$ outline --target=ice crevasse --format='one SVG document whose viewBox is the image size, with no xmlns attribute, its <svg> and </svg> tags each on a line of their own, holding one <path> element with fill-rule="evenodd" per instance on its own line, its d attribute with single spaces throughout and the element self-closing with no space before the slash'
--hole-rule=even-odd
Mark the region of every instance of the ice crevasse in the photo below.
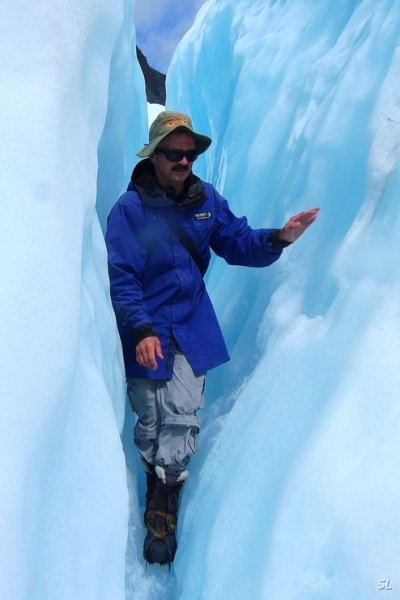
<svg viewBox="0 0 400 600">
<path fill-rule="evenodd" d="M 209 375 L 199 455 L 193 460 L 181 507 L 178 554 L 171 576 L 156 570 L 146 574 L 140 557 L 141 519 L 134 490 L 131 495 L 127 585 L 125 593 L 125 559 L 128 516 L 128 488 L 120 436 L 124 415 L 124 385 L 120 349 L 108 294 L 105 249 L 100 225 L 128 180 L 136 149 L 146 141 L 145 90 L 135 59 L 132 2 L 55 1 L 51 3 L 3 2 L 0 23 L 5 52 L 1 60 L 1 232 L 0 510 L 1 530 L 0 591 L 5 600 L 138 599 L 211 600 L 249 598 L 264 600 L 368 600 L 399 592 L 398 456 L 399 336 L 399 257 L 400 15 L 396 1 L 208 0 L 176 52 L 168 74 L 167 107 L 190 113 L 197 129 L 213 137 L 212 149 L 196 163 L 196 172 L 216 185 L 237 214 L 246 214 L 253 226 L 280 226 L 289 215 L 316 204 L 322 208 L 317 224 L 272 267 L 261 271 L 228 266 L 216 260 L 206 279 L 231 351 L 232 362 Z"/>
</svg>

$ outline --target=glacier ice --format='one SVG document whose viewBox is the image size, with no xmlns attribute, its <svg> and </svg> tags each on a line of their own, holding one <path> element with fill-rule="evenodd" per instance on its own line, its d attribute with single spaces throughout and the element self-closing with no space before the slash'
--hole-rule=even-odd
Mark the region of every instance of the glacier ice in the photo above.
<svg viewBox="0 0 400 600">
<path fill-rule="evenodd" d="M 182 502 L 177 559 L 172 574 L 154 566 L 146 572 L 140 555 L 143 533 L 131 440 L 132 415 L 128 412 L 123 433 L 131 475 L 127 481 L 120 435 L 124 417 L 124 387 L 120 350 L 108 294 L 104 244 L 95 205 L 103 228 L 108 210 L 127 182 L 136 151 L 146 140 L 147 118 L 144 85 L 135 60 L 131 2 L 77 1 L 29 4 L 7 0 L 0 9 L 3 48 L 1 110 L 1 271 L 0 478 L 1 555 L 0 586 L 2 600 L 122 600 L 125 596 L 125 554 L 130 502 L 127 578 L 127 600 L 214 600 L 244 598 L 259 600 L 370 600 L 399 589 L 398 459 L 399 321 L 399 257 L 400 15 L 395 0 L 319 0 L 207 0 L 176 53 L 168 77 L 168 107 L 191 113 L 196 127 L 213 138 L 213 147 L 196 164 L 198 174 L 213 182 L 238 214 L 247 214 L 254 225 L 280 226 L 289 215 L 312 205 L 322 206 L 317 224 L 272 267 L 263 271 L 233 267 L 214 261 L 207 282 L 231 350 L 232 362 L 209 374 L 199 454 L 194 458 Z"/>
<path fill-rule="evenodd" d="M 129 129 L 133 148 L 141 145 L 146 127 L 144 118 L 132 133 L 132 112 L 145 115 L 144 85 L 132 71 L 132 2 L 78 1 L 43 3 L 3 1 L 0 11 L 2 47 L 1 140 L 1 282 L 0 469 L 0 505 L 1 527 L 0 592 L 1 600 L 110 600 L 122 600 L 125 596 L 125 562 L 128 509 L 128 495 L 124 455 L 119 434 L 123 424 L 125 395 L 119 342 L 109 298 L 105 246 L 95 209 L 98 166 L 102 176 L 105 158 L 119 164 L 107 175 L 109 189 L 118 194 L 129 173 L 122 149 L 114 150 L 124 139 L 124 150 L 129 144 Z M 114 93 L 118 84 L 123 93 L 134 78 L 137 84 L 122 108 Z M 107 117 L 108 129 L 106 149 L 97 154 Z M 107 192 L 102 184 L 99 203 Z"/>
<path fill-rule="evenodd" d="M 322 207 L 318 221 L 274 266 L 262 272 L 229 267 L 216 260 L 207 281 L 232 353 L 232 362 L 210 374 L 200 453 L 193 462 L 194 477 L 187 485 L 176 566 L 178 598 L 187 599 L 254 598 L 267 600 L 380 598 L 385 585 L 400 593 L 399 564 L 396 549 L 400 540 L 397 514 L 399 457 L 396 448 L 399 435 L 400 281 L 396 258 L 399 254 L 400 54 L 400 14 L 394 1 L 306 2 L 302 1 L 208 0 L 175 53 L 167 79 L 167 107 L 191 113 L 197 129 L 213 137 L 214 143 L 197 170 L 226 196 L 237 214 L 247 214 L 253 224 L 280 227 L 289 215 L 315 205 Z"/>
</svg>

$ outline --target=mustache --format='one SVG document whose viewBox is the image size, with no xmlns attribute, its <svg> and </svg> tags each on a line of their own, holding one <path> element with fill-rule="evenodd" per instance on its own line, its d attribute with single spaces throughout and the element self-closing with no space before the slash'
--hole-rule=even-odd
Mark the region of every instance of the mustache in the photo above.
<svg viewBox="0 0 400 600">
<path fill-rule="evenodd" d="M 172 170 L 178 172 L 182 172 L 189 171 L 189 167 L 187 166 L 181 165 L 177 165 L 173 167 L 172 166 Z"/>
</svg>

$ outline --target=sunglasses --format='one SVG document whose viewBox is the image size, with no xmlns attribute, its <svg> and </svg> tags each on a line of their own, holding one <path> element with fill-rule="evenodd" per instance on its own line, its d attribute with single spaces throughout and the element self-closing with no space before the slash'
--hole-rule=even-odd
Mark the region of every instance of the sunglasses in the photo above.
<svg viewBox="0 0 400 600">
<path fill-rule="evenodd" d="M 190 150 L 172 149 L 156 148 L 156 152 L 162 153 L 168 161 L 173 162 L 180 162 L 185 156 L 188 162 L 194 162 L 198 157 L 198 151 L 194 149 Z"/>
</svg>

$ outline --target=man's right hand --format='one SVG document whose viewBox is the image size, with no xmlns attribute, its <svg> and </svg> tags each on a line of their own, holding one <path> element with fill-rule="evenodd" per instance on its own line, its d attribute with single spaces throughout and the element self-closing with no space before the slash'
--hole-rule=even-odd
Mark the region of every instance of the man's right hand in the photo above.
<svg viewBox="0 0 400 600">
<path fill-rule="evenodd" d="M 160 340 L 157 336 L 150 336 L 145 338 L 138 343 L 136 347 L 136 359 L 139 365 L 154 370 L 158 369 L 157 358 L 163 358 Z"/>
</svg>

